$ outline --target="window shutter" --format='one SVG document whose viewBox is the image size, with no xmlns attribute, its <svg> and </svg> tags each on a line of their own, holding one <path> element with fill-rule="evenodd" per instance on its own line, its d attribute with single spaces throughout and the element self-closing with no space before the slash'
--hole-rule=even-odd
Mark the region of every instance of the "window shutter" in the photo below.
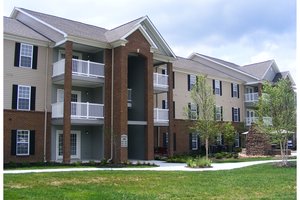
<svg viewBox="0 0 300 200">
<path fill-rule="evenodd" d="M 175 101 L 173 101 L 173 117 L 175 120 Z"/>
<path fill-rule="evenodd" d="M 233 83 L 231 83 L 231 97 L 233 97 L 233 91 L 234 93 L 233 88 Z"/>
<path fill-rule="evenodd" d="M 215 105 L 214 110 L 214 121 L 216 121 L 216 109 L 217 109 Z"/>
<path fill-rule="evenodd" d="M 166 109 L 165 106 L 165 100 L 162 100 L 162 109 Z"/>
<path fill-rule="evenodd" d="M 215 94 L 215 80 L 213 80 L 213 94 Z"/>
<path fill-rule="evenodd" d="M 241 141 L 241 134 L 239 134 L 239 147 L 243 146 L 241 144 L 242 139 Z"/>
<path fill-rule="evenodd" d="M 17 105 L 18 91 L 18 85 L 13 85 L 12 98 L 12 109 L 17 109 Z"/>
<path fill-rule="evenodd" d="M 189 133 L 189 150 L 192 150 L 192 133 Z"/>
<path fill-rule="evenodd" d="M 30 136 L 29 151 L 30 151 L 29 154 L 31 155 L 35 155 L 35 132 L 36 131 L 32 130 L 30 132 Z"/>
<path fill-rule="evenodd" d="M 30 104 L 30 110 L 35 110 L 35 106 L 36 92 L 36 87 L 31 87 L 31 91 Z"/>
<path fill-rule="evenodd" d="M 197 119 L 199 119 L 199 105 L 197 103 Z"/>
<path fill-rule="evenodd" d="M 173 150 L 176 151 L 176 133 L 173 133 Z"/>
<path fill-rule="evenodd" d="M 221 139 L 223 147 L 224 145 L 224 138 L 222 134 L 221 135 Z"/>
<path fill-rule="evenodd" d="M 188 91 L 190 91 L 191 90 L 190 85 L 190 75 L 188 75 Z"/>
<path fill-rule="evenodd" d="M 14 65 L 15 67 L 19 67 L 19 63 L 20 53 L 20 43 L 15 43 L 15 50 Z"/>
<path fill-rule="evenodd" d="M 188 110 L 189 114 L 189 118 L 190 120 L 192 115 L 191 110 L 191 103 L 188 103 Z"/>
<path fill-rule="evenodd" d="M 237 96 L 239 99 L 239 85 L 237 83 Z"/>
<path fill-rule="evenodd" d="M 222 81 L 220 81 L 220 96 L 222 96 Z"/>
<path fill-rule="evenodd" d="M 232 120 L 234 123 L 234 107 L 232 107 Z"/>
<path fill-rule="evenodd" d="M 173 77 L 173 89 L 175 89 L 175 74 L 176 73 L 172 72 L 172 77 L 173 75 L 172 79 Z"/>
<path fill-rule="evenodd" d="M 39 47 L 35 46 L 33 48 L 33 58 L 32 65 L 32 69 L 37 69 L 37 62 L 38 52 L 38 48 Z"/>
<path fill-rule="evenodd" d="M 200 135 L 201 134 L 197 135 L 197 148 L 198 150 L 201 149 L 200 142 Z"/>
<path fill-rule="evenodd" d="M 16 130 L 12 130 L 11 133 L 11 155 L 16 155 L 16 137 L 17 131 Z"/>
<path fill-rule="evenodd" d="M 240 108 L 238 108 L 238 122 L 240 122 Z"/>
<path fill-rule="evenodd" d="M 167 147 L 166 138 L 166 133 L 163 133 L 163 147 Z"/>
<path fill-rule="evenodd" d="M 163 71 L 162 69 L 162 74 L 166 74 L 164 69 Z"/>
<path fill-rule="evenodd" d="M 223 121 L 223 107 L 222 106 L 220 107 L 221 113 L 221 121 Z"/>
</svg>

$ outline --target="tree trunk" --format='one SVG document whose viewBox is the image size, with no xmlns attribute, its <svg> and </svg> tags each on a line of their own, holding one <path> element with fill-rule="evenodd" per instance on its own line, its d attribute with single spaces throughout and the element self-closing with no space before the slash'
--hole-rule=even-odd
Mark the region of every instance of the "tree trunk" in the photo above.
<svg viewBox="0 0 300 200">
<path fill-rule="evenodd" d="M 206 138 L 206 160 L 208 160 L 208 138 Z"/>
</svg>

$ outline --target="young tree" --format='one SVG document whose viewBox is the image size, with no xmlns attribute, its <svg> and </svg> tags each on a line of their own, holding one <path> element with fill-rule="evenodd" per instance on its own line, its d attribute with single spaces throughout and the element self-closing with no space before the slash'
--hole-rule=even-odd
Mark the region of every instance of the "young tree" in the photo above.
<svg viewBox="0 0 300 200">
<path fill-rule="evenodd" d="M 196 83 L 192 86 L 191 95 L 192 103 L 189 107 L 184 109 L 184 113 L 189 120 L 193 119 L 193 126 L 188 128 L 194 132 L 198 132 L 201 139 L 205 140 L 206 154 L 206 159 L 208 159 L 208 152 L 209 140 L 221 133 L 220 132 L 218 122 L 214 121 L 214 117 L 215 113 L 216 99 L 211 86 L 206 83 L 206 78 L 202 75 L 198 75 Z M 193 109 L 192 106 L 197 106 L 197 109 Z M 194 111 L 197 110 L 197 112 Z"/>
<path fill-rule="evenodd" d="M 226 123 L 225 123 L 222 130 L 225 143 L 228 144 L 229 147 L 231 152 L 232 152 L 232 146 L 235 142 L 235 134 L 236 132 L 234 128 L 231 123 L 232 122 L 228 122 Z"/>
<path fill-rule="evenodd" d="M 290 81 L 285 79 L 281 79 L 273 85 L 269 83 L 264 84 L 262 90 L 263 95 L 259 98 L 259 102 L 257 105 L 258 108 L 257 113 L 260 118 L 257 124 L 257 128 L 261 133 L 265 133 L 269 135 L 272 141 L 280 144 L 281 153 L 282 161 L 283 165 L 287 165 L 288 151 L 288 139 L 291 135 L 295 134 L 296 126 L 296 112 L 294 92 Z M 271 118 L 265 118 L 269 116 Z"/>
</svg>

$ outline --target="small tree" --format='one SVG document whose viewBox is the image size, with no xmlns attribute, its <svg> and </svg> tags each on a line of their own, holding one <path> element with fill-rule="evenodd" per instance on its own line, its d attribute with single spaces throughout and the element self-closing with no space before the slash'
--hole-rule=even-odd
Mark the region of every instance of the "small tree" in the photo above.
<svg viewBox="0 0 300 200">
<path fill-rule="evenodd" d="M 268 134 L 270 137 L 272 142 L 276 142 L 280 145 L 282 161 L 283 165 L 287 165 L 288 149 L 288 138 L 294 134 L 296 129 L 296 113 L 294 92 L 291 86 L 291 81 L 284 79 L 279 79 L 274 86 L 269 83 L 264 84 L 262 90 L 263 95 L 259 99 L 257 114 L 260 118 L 257 123 L 257 127 L 260 132 Z"/>
<path fill-rule="evenodd" d="M 227 146 L 230 146 L 230 150 L 232 153 L 232 146 L 235 142 L 235 134 L 236 132 L 234 128 L 231 123 L 232 122 L 228 122 L 224 124 L 223 130 L 222 130 L 225 143 L 229 145 Z"/>
<path fill-rule="evenodd" d="M 216 103 L 216 99 L 211 86 L 206 83 L 206 78 L 202 75 L 198 75 L 197 80 L 193 87 L 191 91 L 191 97 L 193 105 L 197 105 L 197 112 L 193 111 L 196 109 L 191 109 L 192 106 L 186 107 L 184 109 L 184 113 L 188 120 L 194 119 L 193 122 L 193 126 L 188 128 L 192 131 L 200 133 L 200 138 L 205 140 L 206 154 L 206 159 L 208 159 L 208 152 L 209 140 L 216 136 L 220 133 L 218 122 L 214 121 L 215 109 Z"/>
</svg>

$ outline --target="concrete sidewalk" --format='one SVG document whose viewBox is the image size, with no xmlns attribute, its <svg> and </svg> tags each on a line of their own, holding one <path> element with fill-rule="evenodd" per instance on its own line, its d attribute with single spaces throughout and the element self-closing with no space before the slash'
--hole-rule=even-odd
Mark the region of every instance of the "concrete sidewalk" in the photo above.
<svg viewBox="0 0 300 200">
<path fill-rule="evenodd" d="M 116 171 L 120 170 L 125 171 L 180 171 L 207 171 L 228 170 L 235 169 L 254 165 L 268 163 L 281 162 L 281 160 L 277 160 L 257 161 L 248 162 L 232 163 L 213 163 L 211 168 L 188 168 L 186 163 L 168 163 L 164 161 L 152 160 L 150 161 L 144 161 L 147 163 L 154 163 L 160 167 L 140 168 L 75 168 L 53 169 L 44 169 L 22 170 L 9 170 L 3 171 L 3 174 L 11 174 L 30 173 L 53 172 L 58 172 L 81 171 L 97 171 L 112 170 Z M 132 161 L 134 165 L 135 163 L 136 165 L 137 161 Z M 295 159 L 293 160 L 287 160 L 290 161 L 298 161 Z M 139 162 L 143 163 L 143 160 Z"/>
</svg>

